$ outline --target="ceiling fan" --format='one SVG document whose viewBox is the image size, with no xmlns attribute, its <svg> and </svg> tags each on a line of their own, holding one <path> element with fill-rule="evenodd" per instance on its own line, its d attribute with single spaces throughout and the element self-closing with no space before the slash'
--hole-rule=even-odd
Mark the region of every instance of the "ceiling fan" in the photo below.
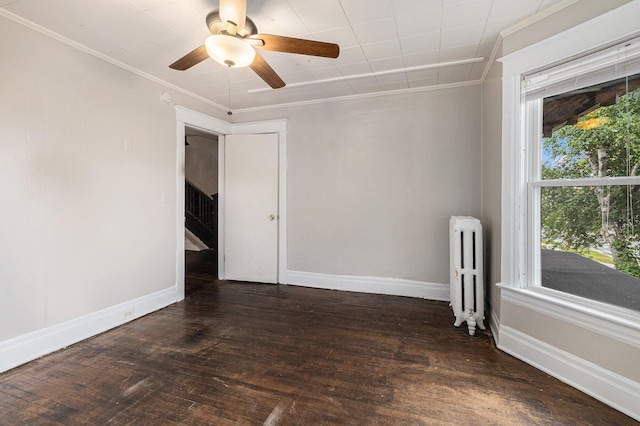
<svg viewBox="0 0 640 426">
<path fill-rule="evenodd" d="M 206 39 L 205 44 L 195 49 L 169 66 L 177 70 L 186 70 L 210 57 L 216 61 L 228 67 L 241 67 L 248 66 L 272 88 L 280 88 L 285 86 L 284 82 L 256 50 L 256 48 L 264 50 L 331 58 L 337 58 L 340 52 L 340 47 L 336 44 L 268 34 L 258 34 L 257 28 L 253 21 L 246 15 L 247 0 L 220 0 L 219 9 L 212 10 L 206 17 L 206 23 L 212 34 Z"/>
</svg>

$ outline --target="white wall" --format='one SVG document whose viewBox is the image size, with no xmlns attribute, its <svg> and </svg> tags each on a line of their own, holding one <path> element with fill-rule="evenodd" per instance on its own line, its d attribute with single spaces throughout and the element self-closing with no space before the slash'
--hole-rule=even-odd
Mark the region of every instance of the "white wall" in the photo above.
<svg viewBox="0 0 640 426">
<path fill-rule="evenodd" d="M 281 118 L 288 118 L 288 264 L 290 270 L 336 275 L 396 278 L 423 282 L 449 284 L 448 223 L 450 215 L 480 215 L 480 86 L 470 86 L 440 90 L 274 109 L 268 111 L 234 114 L 235 120 L 248 121 Z"/>
<path fill-rule="evenodd" d="M 499 289 L 494 284 L 501 282 L 500 270 L 501 266 L 501 198 L 502 160 L 501 156 L 502 144 L 502 64 L 494 61 L 483 84 L 482 91 L 482 131 L 483 135 L 482 150 L 482 220 L 484 227 L 485 264 L 486 294 L 493 313 L 499 318 L 500 312 L 500 298 Z M 496 56 L 501 57 L 501 46 Z"/>
<path fill-rule="evenodd" d="M 173 93 L 173 103 L 160 101 L 160 91 L 171 90 L 0 16 L 0 218 L 0 357 L 16 352 L 19 338 L 175 287 L 176 267 L 176 102 L 213 115 L 219 113 L 212 108 L 178 93 Z M 130 311 L 117 319 L 124 320 L 143 313 Z M 167 292 L 162 303 L 170 303 L 171 292 Z"/>
</svg>

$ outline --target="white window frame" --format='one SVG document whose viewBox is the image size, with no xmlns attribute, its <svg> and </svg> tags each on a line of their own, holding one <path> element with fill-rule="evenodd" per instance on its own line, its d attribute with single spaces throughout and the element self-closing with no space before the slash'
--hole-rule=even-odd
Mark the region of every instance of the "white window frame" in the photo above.
<svg viewBox="0 0 640 426">
<path fill-rule="evenodd" d="M 501 300 L 524 306 L 537 312 L 634 345 L 640 345 L 640 312 L 618 307 L 545 288 L 534 284 L 540 282 L 538 265 L 532 259 L 534 243 L 540 239 L 533 230 L 534 222 L 529 220 L 540 207 L 531 202 L 531 193 L 546 184 L 534 182 L 531 178 L 534 169 L 531 163 L 537 157 L 528 155 L 527 140 L 532 137 L 539 139 L 539 135 L 528 135 L 529 128 L 525 126 L 526 120 L 542 120 L 535 109 L 527 108 L 521 82 L 524 75 L 534 70 L 542 69 L 576 56 L 638 35 L 637 23 L 629 14 L 613 13 L 597 18 L 598 31 L 593 31 L 594 22 L 589 22 L 508 55 L 500 59 L 503 65 L 502 178 L 502 198 L 501 269 L 500 296 Z M 597 182 L 593 179 L 588 179 L 589 187 Z M 640 8 L 636 3 L 631 8 Z M 623 184 L 625 178 L 616 183 Z M 636 185 L 638 180 L 631 180 Z"/>
<path fill-rule="evenodd" d="M 565 187 L 579 187 L 640 185 L 640 176 L 574 178 L 570 179 L 541 179 L 542 153 L 543 101 L 551 89 L 551 95 L 566 93 L 596 84 L 604 83 L 639 72 L 640 41 L 637 37 L 631 41 L 627 41 L 575 58 L 557 66 L 522 77 L 521 90 L 523 138 L 524 149 L 520 152 L 524 157 L 526 188 L 526 220 L 527 230 L 525 239 L 526 249 L 526 279 L 523 284 L 527 287 L 542 288 L 541 269 L 541 200 L 541 190 L 545 187 L 560 188 Z M 618 65 L 626 62 L 630 58 L 634 61 L 631 67 Z M 536 96 L 528 98 L 527 89 L 536 92 Z M 609 306 L 614 312 L 617 307 Z"/>
</svg>

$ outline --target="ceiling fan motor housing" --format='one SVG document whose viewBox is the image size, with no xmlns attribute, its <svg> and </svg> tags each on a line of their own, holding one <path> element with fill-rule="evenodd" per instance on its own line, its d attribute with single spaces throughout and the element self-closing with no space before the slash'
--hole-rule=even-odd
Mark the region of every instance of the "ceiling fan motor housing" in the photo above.
<svg viewBox="0 0 640 426">
<path fill-rule="evenodd" d="M 210 31 L 214 35 L 221 34 L 227 31 L 227 22 L 222 20 L 219 13 L 219 9 L 215 9 L 207 14 L 206 19 L 206 24 Z M 246 18 L 245 25 L 243 29 L 237 29 L 236 34 L 242 38 L 244 38 L 250 35 L 258 34 L 257 28 L 254 22 L 247 16 Z"/>
</svg>

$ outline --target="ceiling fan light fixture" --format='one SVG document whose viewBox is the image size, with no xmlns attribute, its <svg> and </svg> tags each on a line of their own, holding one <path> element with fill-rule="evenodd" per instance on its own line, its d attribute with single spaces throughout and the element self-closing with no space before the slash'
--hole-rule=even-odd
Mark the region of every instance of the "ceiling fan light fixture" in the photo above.
<svg viewBox="0 0 640 426">
<path fill-rule="evenodd" d="M 228 67 L 245 67 L 250 65 L 254 60 L 256 53 L 253 47 L 239 38 L 228 34 L 219 34 L 210 36 L 206 39 L 205 44 L 208 55 L 217 62 Z"/>
</svg>

